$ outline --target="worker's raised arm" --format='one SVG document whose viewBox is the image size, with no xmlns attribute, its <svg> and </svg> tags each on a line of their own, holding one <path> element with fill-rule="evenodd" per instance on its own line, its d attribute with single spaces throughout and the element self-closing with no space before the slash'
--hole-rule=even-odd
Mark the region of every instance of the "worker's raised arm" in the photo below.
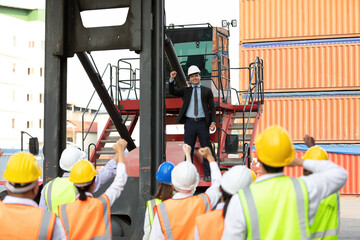
<svg viewBox="0 0 360 240">
<path fill-rule="evenodd" d="M 123 139 L 121 139 L 117 141 L 117 142 L 113 147 L 116 153 L 115 158 L 114 160 L 118 163 L 117 164 L 116 176 L 113 182 L 110 186 L 106 191 L 105 194 L 108 196 L 109 200 L 111 206 L 114 202 L 120 195 L 127 181 L 127 175 L 125 166 L 124 161 L 124 152 L 126 148 L 127 144 L 127 142 Z"/>
<path fill-rule="evenodd" d="M 205 148 L 200 148 L 199 151 L 200 155 L 207 159 L 210 163 L 213 162 L 215 162 L 215 160 L 209 147 L 203 147 Z"/>
<path fill-rule="evenodd" d="M 220 193 L 219 188 L 221 181 L 221 173 L 217 163 L 216 163 L 211 151 L 209 147 L 203 147 L 205 148 L 200 148 L 199 151 L 200 155 L 207 159 L 208 160 L 210 164 L 211 176 L 211 185 L 205 192 L 208 196 L 210 200 L 211 204 L 211 206 L 213 209 L 216 205 L 221 196 L 221 191 Z"/>
<path fill-rule="evenodd" d="M 176 71 L 172 71 L 170 74 L 169 85 L 169 93 L 175 96 L 182 97 L 184 95 L 184 91 L 182 91 L 186 88 L 176 89 L 175 86 L 175 78 L 177 74 L 177 72 Z"/>
<path fill-rule="evenodd" d="M 306 160 L 295 158 L 294 157 L 294 161 L 288 166 L 303 166 L 303 168 L 313 173 L 311 175 L 299 177 L 304 181 L 309 194 L 309 217 L 310 223 L 313 221 L 316 211 L 321 201 L 328 196 L 338 191 L 345 185 L 348 175 L 347 171 L 343 168 L 337 165 L 330 161 Z"/>
<path fill-rule="evenodd" d="M 185 157 L 186 161 L 192 162 L 191 161 L 191 146 L 189 146 L 189 145 L 185 143 L 184 145 L 183 143 L 183 150 L 185 154 Z"/>
<path fill-rule="evenodd" d="M 127 141 L 123 139 L 119 139 L 115 145 L 114 143 L 113 149 L 114 149 L 116 153 L 114 158 L 115 158 L 114 160 L 119 163 L 119 162 L 124 163 L 124 153 L 127 146 Z"/>
</svg>

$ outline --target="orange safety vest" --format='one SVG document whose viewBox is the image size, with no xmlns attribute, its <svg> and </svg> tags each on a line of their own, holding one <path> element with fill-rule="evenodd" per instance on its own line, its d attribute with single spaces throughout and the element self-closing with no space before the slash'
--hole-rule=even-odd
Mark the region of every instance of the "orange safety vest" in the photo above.
<svg viewBox="0 0 360 240">
<path fill-rule="evenodd" d="M 111 226 L 111 218 L 110 203 L 108 197 L 103 193 L 99 198 L 87 197 L 87 201 L 82 201 L 77 198 L 74 202 L 59 206 L 59 217 L 64 228 L 68 239 L 112 239 Z"/>
<path fill-rule="evenodd" d="M 165 201 L 160 204 L 155 208 L 158 215 L 162 231 L 166 239 L 189 239 L 193 240 L 194 238 L 195 218 L 200 215 L 205 213 L 211 211 L 211 206 L 209 197 L 205 194 L 201 194 L 196 196 L 192 196 L 184 199 L 169 199 Z"/>
<path fill-rule="evenodd" d="M 224 226 L 223 209 L 217 209 L 215 210 L 210 212 L 199 216 L 196 218 L 196 225 L 198 232 L 199 239 L 215 239 L 213 240 L 221 239 L 223 234 Z"/>
<path fill-rule="evenodd" d="M 0 200 L 0 239 L 25 239 L 32 240 L 42 239 L 47 240 L 51 239 L 55 223 L 56 215 L 53 213 L 46 210 L 40 209 L 42 208 L 27 205 L 15 204 L 5 204 Z"/>
</svg>

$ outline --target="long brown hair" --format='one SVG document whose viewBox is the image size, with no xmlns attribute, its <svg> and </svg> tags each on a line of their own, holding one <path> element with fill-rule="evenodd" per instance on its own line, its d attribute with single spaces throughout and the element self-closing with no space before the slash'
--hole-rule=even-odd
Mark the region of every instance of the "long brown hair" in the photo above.
<svg viewBox="0 0 360 240">
<path fill-rule="evenodd" d="M 162 199 L 160 200 L 164 201 L 172 197 L 173 195 L 173 189 L 171 185 L 163 183 L 160 182 L 160 184 L 156 194 L 155 193 L 155 198 Z"/>
</svg>

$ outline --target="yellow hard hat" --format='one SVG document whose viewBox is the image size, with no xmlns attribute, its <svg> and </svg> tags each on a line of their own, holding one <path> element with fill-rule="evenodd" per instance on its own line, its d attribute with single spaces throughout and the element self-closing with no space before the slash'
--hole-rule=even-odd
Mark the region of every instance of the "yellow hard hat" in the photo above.
<svg viewBox="0 0 360 240">
<path fill-rule="evenodd" d="M 69 177 L 69 181 L 75 183 L 75 184 L 80 183 L 86 183 L 92 181 L 95 175 L 98 174 L 93 165 L 93 164 L 88 161 L 84 159 L 83 159 L 74 164 L 74 165 L 71 170 Z"/>
<path fill-rule="evenodd" d="M 303 159 L 320 160 L 328 160 L 327 153 L 324 149 L 318 146 L 314 146 L 309 149 L 308 149 L 303 157 Z"/>
<path fill-rule="evenodd" d="M 255 143 L 257 155 L 259 160 L 265 164 L 272 167 L 281 167 L 285 166 L 289 164 L 293 161 L 295 155 L 295 151 L 291 140 L 286 131 L 280 127 L 275 125 L 266 129 L 260 134 L 257 135 L 255 139 Z"/>
<path fill-rule="evenodd" d="M 250 169 L 249 170 L 252 176 L 252 181 L 253 183 L 256 179 L 256 175 L 254 171 Z"/>
<path fill-rule="evenodd" d="M 7 164 L 6 169 L 3 175 L 3 176 L 8 182 L 17 183 L 29 183 L 37 180 L 41 175 L 41 168 L 40 168 L 36 159 L 31 153 L 25 152 L 20 152 L 15 154 L 14 154 L 9 160 Z"/>
</svg>

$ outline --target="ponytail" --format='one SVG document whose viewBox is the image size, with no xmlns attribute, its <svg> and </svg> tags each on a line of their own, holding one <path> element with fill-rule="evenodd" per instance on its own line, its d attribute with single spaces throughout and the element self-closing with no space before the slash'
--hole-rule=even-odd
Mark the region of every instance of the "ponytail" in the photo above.
<svg viewBox="0 0 360 240">
<path fill-rule="evenodd" d="M 87 199 L 86 191 L 87 193 L 92 185 L 93 185 L 95 178 L 94 178 L 89 185 L 80 187 L 76 186 L 77 189 L 79 193 L 79 199 L 82 201 L 86 201 Z"/>
</svg>

